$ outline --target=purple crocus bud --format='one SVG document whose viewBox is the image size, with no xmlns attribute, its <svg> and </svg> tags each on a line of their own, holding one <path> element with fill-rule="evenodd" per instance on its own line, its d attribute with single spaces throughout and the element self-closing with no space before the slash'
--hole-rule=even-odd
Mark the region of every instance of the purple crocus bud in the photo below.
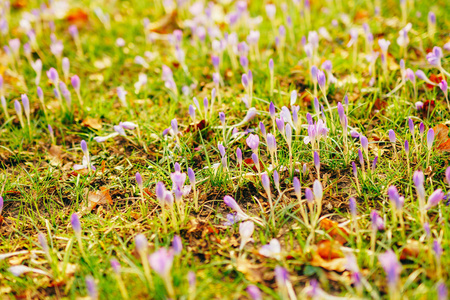
<svg viewBox="0 0 450 300">
<path fill-rule="evenodd" d="M 195 186 L 196 182 L 195 172 L 194 172 L 192 168 L 189 167 L 187 173 L 188 173 L 188 177 L 190 182 L 192 186 Z"/>
<path fill-rule="evenodd" d="M 172 249 L 169 250 L 165 248 L 161 248 L 158 250 L 150 255 L 148 259 L 151 267 L 155 272 L 163 278 L 167 278 L 169 276 L 172 266 L 174 257 L 174 253 Z"/>
<path fill-rule="evenodd" d="M 195 122 L 195 107 L 192 105 L 190 105 L 189 108 L 189 114 L 192 120 Z"/>
<path fill-rule="evenodd" d="M 308 112 L 306 115 L 307 122 L 309 125 L 313 125 L 313 120 L 311 114 Z"/>
<path fill-rule="evenodd" d="M 448 185 L 449 184 L 450 186 L 450 167 L 447 167 L 446 171 L 445 172 L 446 180 Z"/>
<path fill-rule="evenodd" d="M 274 68 L 274 63 L 273 59 L 270 59 L 268 64 L 270 72 L 273 72 Z"/>
<path fill-rule="evenodd" d="M 17 115 L 18 115 L 21 120 L 23 119 L 21 119 L 22 117 L 22 108 L 19 101 L 17 100 L 15 100 L 14 103 L 15 110 Z"/>
<path fill-rule="evenodd" d="M 259 125 L 262 136 L 265 137 L 267 136 L 267 134 L 265 126 L 261 121 L 259 124 Z"/>
<path fill-rule="evenodd" d="M 144 255 L 144 258 L 147 251 L 148 246 L 148 242 L 146 238 L 143 234 L 139 234 L 135 236 L 134 241 L 135 239 L 135 244 L 136 250 L 142 258 Z"/>
<path fill-rule="evenodd" d="M 292 141 L 292 126 L 291 128 L 290 124 L 286 124 L 285 129 L 286 140 L 289 147 L 291 147 Z"/>
<path fill-rule="evenodd" d="M 30 117 L 30 108 L 28 96 L 26 94 L 22 94 L 21 96 L 22 104 L 23 105 L 25 114 L 28 120 Z"/>
<path fill-rule="evenodd" d="M 388 132 L 390 142 L 392 143 L 396 143 L 396 136 L 394 130 L 390 129 Z"/>
<path fill-rule="evenodd" d="M 3 208 L 4 204 L 4 200 L 2 196 L 0 196 L 0 215 L 1 215 Z"/>
<path fill-rule="evenodd" d="M 388 195 L 391 201 L 394 205 L 395 209 L 400 210 L 402 209 L 404 202 L 404 198 L 400 196 L 396 187 L 394 186 L 390 186 L 388 189 Z"/>
<path fill-rule="evenodd" d="M 222 126 L 225 126 L 226 122 L 225 118 L 225 114 L 223 112 L 219 112 L 219 118 L 221 122 Z"/>
<path fill-rule="evenodd" d="M 264 189 L 269 196 L 271 195 L 270 184 L 270 180 L 268 175 L 266 174 L 268 173 L 265 173 L 261 175 L 261 179 L 262 185 Z"/>
<path fill-rule="evenodd" d="M 135 177 L 136 181 L 138 185 L 141 190 L 143 189 L 143 182 L 141 174 L 138 172 L 136 172 Z"/>
<path fill-rule="evenodd" d="M 293 178 L 293 183 L 294 191 L 296 195 L 297 198 L 300 199 L 301 199 L 301 185 L 299 179 L 296 177 Z"/>
<path fill-rule="evenodd" d="M 306 188 L 305 191 L 305 197 L 307 201 L 308 204 L 312 204 L 314 201 L 314 196 L 312 190 L 310 188 Z"/>
<path fill-rule="evenodd" d="M 78 36 L 78 30 L 76 25 L 71 25 L 68 30 L 70 34 L 72 37 L 73 38 L 77 38 Z"/>
<path fill-rule="evenodd" d="M 420 136 L 423 136 L 425 130 L 425 126 L 423 122 L 422 121 L 419 125 L 419 132 Z"/>
<path fill-rule="evenodd" d="M 360 140 L 361 146 L 366 153 L 368 152 L 368 140 L 365 136 L 361 135 L 360 138 Z"/>
<path fill-rule="evenodd" d="M 284 268 L 280 266 L 276 266 L 275 269 L 275 276 L 277 284 L 279 288 L 285 288 L 287 283 L 289 282 L 289 276 L 288 271 Z"/>
<path fill-rule="evenodd" d="M 254 285 L 249 285 L 246 290 L 252 300 L 263 300 L 261 290 L 256 286 Z"/>
<path fill-rule="evenodd" d="M 358 153 L 359 159 L 361 166 L 364 166 L 364 160 L 363 155 L 361 149 L 358 149 Z"/>
<path fill-rule="evenodd" d="M 277 147 L 275 138 L 271 133 L 267 134 L 267 146 L 270 153 L 275 153 L 276 151 L 276 147 Z"/>
<path fill-rule="evenodd" d="M 226 153 L 225 148 L 220 142 L 218 145 L 218 149 L 222 157 L 224 157 Z"/>
<path fill-rule="evenodd" d="M 372 229 L 376 231 L 383 230 L 384 230 L 384 222 L 383 220 L 376 210 L 372 210 L 370 214 L 371 219 L 371 223 Z"/>
<path fill-rule="evenodd" d="M 414 136 L 414 123 L 412 119 L 410 117 L 408 120 L 408 124 L 411 135 Z"/>
<path fill-rule="evenodd" d="M 408 156 L 409 155 L 410 147 L 409 149 L 409 144 L 408 140 L 405 140 L 404 146 L 405 152 Z"/>
<path fill-rule="evenodd" d="M 194 287 L 195 289 L 196 281 L 196 277 L 195 272 L 191 271 L 189 271 L 188 274 L 188 281 L 189 287 L 193 289 Z"/>
<path fill-rule="evenodd" d="M 241 82 L 245 89 L 247 89 L 249 84 L 249 80 L 248 75 L 244 73 L 242 76 Z"/>
<path fill-rule="evenodd" d="M 355 198 L 351 197 L 350 199 L 349 197 L 349 207 L 352 217 L 355 218 L 357 214 L 357 206 Z"/>
<path fill-rule="evenodd" d="M 436 17 L 434 13 L 430 11 L 428 15 L 428 22 L 433 25 L 437 24 L 436 23 Z"/>
<path fill-rule="evenodd" d="M 260 166 L 259 161 L 258 155 L 256 153 L 252 153 L 251 157 L 254 163 L 254 164 L 257 168 L 258 170 Z"/>
<path fill-rule="evenodd" d="M 275 185 L 278 190 L 280 189 L 280 184 L 279 179 L 280 181 L 279 174 L 275 169 L 273 173 L 273 177 L 274 183 Z M 0 212 L 1 214 L 1 209 Z"/>
<path fill-rule="evenodd" d="M 237 148 L 236 151 L 236 155 L 237 161 L 240 166 L 242 166 L 242 152 L 240 148 Z"/>
<path fill-rule="evenodd" d="M 113 258 L 110 260 L 110 264 L 113 270 L 116 275 L 119 275 L 121 271 L 121 266 L 119 262 L 118 263 L 117 259 Z"/>
<path fill-rule="evenodd" d="M 408 80 L 412 82 L 414 84 L 416 80 L 415 77 L 416 77 L 414 72 L 409 68 L 405 70 L 405 76 L 406 80 Z"/>
<path fill-rule="evenodd" d="M 71 83 L 73 87 L 75 90 L 75 91 L 79 92 L 80 90 L 80 79 L 78 75 L 75 75 L 71 77 Z"/>
<path fill-rule="evenodd" d="M 269 106 L 269 112 L 272 119 L 276 118 L 275 117 L 275 106 L 273 102 L 271 102 Z"/>
<path fill-rule="evenodd" d="M 233 210 L 239 212 L 237 211 L 241 211 L 241 209 L 235 200 L 235 199 L 228 195 L 224 197 L 224 203 Z"/>
<path fill-rule="evenodd" d="M 49 254 L 49 250 L 46 237 L 40 232 L 38 234 L 38 241 L 41 247 L 46 254 Z"/>
<path fill-rule="evenodd" d="M 320 158 L 318 153 L 316 152 L 318 151 L 314 151 L 314 164 L 316 169 L 319 170 L 320 170 Z"/>
<path fill-rule="evenodd" d="M 178 124 L 176 118 L 174 118 L 171 122 L 171 127 L 174 134 L 176 137 L 178 134 Z"/>
<path fill-rule="evenodd" d="M 437 260 L 440 260 L 441 256 L 443 252 L 443 250 L 438 240 L 434 240 L 433 243 L 433 250 L 435 254 L 435 256 Z"/>
<path fill-rule="evenodd" d="M 444 282 L 440 282 L 439 284 L 438 282 L 437 288 L 438 300 L 448 300 L 448 291 L 446 286 Z"/>
<path fill-rule="evenodd" d="M 413 181 L 416 187 L 421 186 L 423 186 L 424 182 L 424 175 L 422 171 L 418 170 L 414 172 L 413 177 Z"/>
<path fill-rule="evenodd" d="M 324 72 L 320 70 L 318 70 L 317 75 L 317 81 L 319 85 L 320 88 L 323 89 L 325 88 L 326 82 L 326 77 Z"/>
<path fill-rule="evenodd" d="M 85 281 L 88 294 L 91 300 L 96 300 L 98 299 L 98 293 L 97 286 L 95 282 L 95 279 L 90 275 L 89 275 L 85 277 Z"/>
<path fill-rule="evenodd" d="M 79 236 L 81 235 L 81 226 L 79 218 L 77 214 L 75 213 L 73 213 L 70 219 L 71 225 L 76 235 Z"/>
<path fill-rule="evenodd" d="M 376 156 L 373 161 L 372 168 L 372 172 L 374 172 L 375 171 L 378 159 L 378 156 Z"/>
<path fill-rule="evenodd" d="M 353 175 L 356 179 L 357 177 L 357 167 L 354 161 L 352 161 L 352 167 Z"/>
<path fill-rule="evenodd" d="M 442 80 L 439 84 L 440 89 L 442 90 L 444 94 L 447 94 L 448 86 L 447 82 L 446 80 Z"/>
<path fill-rule="evenodd" d="M 425 222 L 423 226 L 424 229 L 427 236 L 428 239 L 431 235 L 431 231 L 430 226 L 428 222 Z"/>
<path fill-rule="evenodd" d="M 439 204 L 439 202 L 443 199 L 445 195 L 442 191 L 441 189 L 438 189 L 435 191 L 429 196 L 427 204 L 425 208 L 426 209 L 428 210 L 435 206 Z"/>
<path fill-rule="evenodd" d="M 66 57 L 65 56 L 62 60 L 62 68 L 64 75 L 68 76 L 70 68 L 70 62 L 68 58 Z"/>
<path fill-rule="evenodd" d="M 251 134 L 250 134 L 246 140 L 246 142 L 250 149 L 255 152 L 258 150 L 259 142 L 259 137 L 257 135 Z"/>
<path fill-rule="evenodd" d="M 433 145 L 435 134 L 433 129 L 431 128 L 430 128 L 427 134 L 427 146 L 429 151 L 430 151 Z"/>
<path fill-rule="evenodd" d="M 284 120 L 282 118 L 278 118 L 277 117 L 276 122 L 277 127 L 281 134 L 284 134 Z"/>
<path fill-rule="evenodd" d="M 80 143 L 81 148 L 84 154 L 87 155 L 88 153 L 88 149 L 87 144 L 85 140 L 82 140 Z"/>
<path fill-rule="evenodd" d="M 58 83 L 59 78 L 58 73 L 56 69 L 52 67 L 53 68 L 51 68 L 47 71 L 47 75 L 50 81 L 55 85 Z"/>
<path fill-rule="evenodd" d="M 312 66 L 310 72 L 311 72 L 312 80 L 315 81 L 317 80 L 318 72 L 319 71 L 317 67 L 316 66 Z"/>
<path fill-rule="evenodd" d="M 389 250 L 384 253 L 379 255 L 378 257 L 379 261 L 383 268 L 386 274 L 387 278 L 387 282 L 390 288 L 393 289 L 397 288 L 397 285 L 399 280 L 399 276 L 402 268 L 395 254 L 392 250 Z"/>
<path fill-rule="evenodd" d="M 176 235 L 175 235 L 172 242 L 172 247 L 174 251 L 175 254 L 177 255 L 181 254 L 183 246 L 182 245 L 182 241 L 180 236 Z"/>
<path fill-rule="evenodd" d="M 219 56 L 213 55 L 211 57 L 213 66 L 216 68 L 220 67 L 219 66 L 220 60 Z"/>
<path fill-rule="evenodd" d="M 340 102 L 338 102 L 337 107 L 339 118 L 342 125 L 344 122 L 345 112 L 344 108 Z"/>
<path fill-rule="evenodd" d="M 320 105 L 319 101 L 317 97 L 314 97 L 314 106 L 316 113 L 319 113 L 320 111 Z"/>
</svg>

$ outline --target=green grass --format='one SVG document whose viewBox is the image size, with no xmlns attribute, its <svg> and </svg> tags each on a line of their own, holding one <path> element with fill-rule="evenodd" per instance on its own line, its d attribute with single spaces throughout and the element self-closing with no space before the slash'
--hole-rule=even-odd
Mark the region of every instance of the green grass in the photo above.
<svg viewBox="0 0 450 300">
<path fill-rule="evenodd" d="M 151 269 L 152 283 L 148 280 L 134 242 L 136 234 L 144 234 L 148 241 L 148 254 L 172 245 L 173 236 L 180 235 L 183 245 L 181 254 L 175 256 L 170 275 L 177 299 L 246 299 L 248 285 L 256 284 L 268 299 L 289 299 L 273 275 L 276 266 L 286 267 L 297 299 L 304 299 L 311 280 L 316 279 L 327 294 L 347 298 L 396 299 L 388 291 L 385 273 L 377 257 L 391 248 L 399 260 L 407 248 L 417 252 L 401 259 L 402 269 L 396 290 L 402 299 L 437 299 L 437 283 L 449 283 L 449 209 L 444 200 L 426 213 L 432 233 L 429 241 L 420 221 L 419 204 L 412 178 L 414 170 L 424 171 L 426 198 L 438 188 L 449 193 L 444 171 L 448 166 L 448 151 L 439 151 L 436 139 L 427 165 L 427 130 L 439 124 L 448 124 L 449 112 L 444 95 L 438 87 L 430 88 L 417 78 L 417 100 L 410 82 L 393 94 L 388 95 L 401 81 L 399 62 L 403 55 L 396 41 L 402 25 L 400 5 L 395 1 L 382 1 L 381 16 L 375 17 L 371 1 L 337 1 L 327 4 L 315 0 L 311 7 L 311 25 L 306 22 L 293 2 L 287 1 L 287 12 L 278 1 L 274 29 L 283 24 L 287 30 L 283 61 L 262 1 L 251 1 L 248 10 L 251 17 L 261 16 L 263 22 L 251 28 L 248 20 L 231 27 L 218 13 L 214 22 L 221 34 L 235 32 L 240 42 L 245 40 L 251 29 L 260 30 L 259 50 L 260 62 L 250 55 L 249 69 L 253 72 L 253 102 L 258 114 L 252 121 L 239 126 L 237 135 L 228 135 L 226 144 L 227 168 L 215 165 L 222 162 L 217 143 L 224 141 L 218 112 L 225 112 L 228 131 L 243 120 L 248 111 L 241 100 L 246 93 L 241 82 L 243 67 L 233 68 L 227 49 L 221 57 L 221 102 L 217 98 L 202 130 L 194 130 L 188 111 L 194 96 L 199 100 L 196 121 L 204 119 L 203 98 L 208 97 L 210 106 L 213 75 L 211 36 L 201 43 L 194 37 L 187 21 L 194 18 L 188 8 L 192 3 L 177 9 L 177 25 L 183 32 L 181 47 L 185 53 L 185 70 L 178 60 L 167 33 L 151 41 L 144 36 L 143 17 L 155 23 L 165 17 L 161 1 L 73 1 L 69 7 L 87 12 L 87 21 L 77 24 L 84 56 L 77 55 L 76 46 L 68 31 L 68 18 L 55 19 L 55 36 L 64 43 L 63 56 L 70 58 L 70 76 L 77 75 L 81 78 L 81 94 L 86 106 L 81 107 L 69 79 L 66 83 L 72 97 L 71 110 L 61 108 L 45 72 L 54 66 L 63 79 L 62 69 L 49 49 L 51 42 L 48 20 L 42 23 L 43 32 L 36 37 L 40 52 L 32 51 L 33 60 L 40 58 L 44 65 L 40 85 L 44 91 L 47 119 L 38 98 L 34 82 L 35 73 L 21 48 L 19 64 L 10 61 L 3 51 L 0 55 L 0 73 L 5 81 L 4 92 L 10 118 L 0 111 L 0 195 L 4 197 L 3 221 L 0 225 L 0 297 L 7 299 L 72 299 L 87 296 L 86 275 L 94 276 L 100 299 L 122 299 L 122 293 L 109 261 L 115 257 L 121 264 L 121 277 L 130 299 L 166 299 L 168 295 L 163 278 Z M 324 26 L 332 37 L 331 41 L 320 38 L 316 66 L 320 69 L 324 60 L 331 60 L 338 83 L 328 86 L 327 97 L 332 107 L 330 114 L 320 91 L 317 95 L 324 106 L 328 128 L 334 127 L 320 143 L 321 181 L 324 192 L 321 217 L 343 223 L 350 233 L 337 248 L 341 258 L 328 260 L 330 264 L 345 260 L 343 253 L 354 253 L 363 278 L 362 296 L 353 283 L 350 271 L 315 263 L 322 241 L 337 239 L 335 235 L 318 226 L 313 230 L 305 224 L 292 184 L 294 175 L 301 180 L 303 202 L 306 188 L 312 188 L 316 175 L 311 145 L 302 141 L 308 135 L 306 113 L 315 114 L 313 96 L 314 90 L 301 38 Z M 435 46 L 442 47 L 449 39 L 448 2 L 437 1 L 416 1 L 407 18 L 413 25 L 405 61 L 407 68 L 423 70 L 428 76 L 441 74 L 424 57 Z M 175 205 L 175 221 L 167 210 L 167 233 L 163 227 L 161 206 L 156 198 L 155 187 L 160 180 L 172 190 L 171 174 L 177 161 L 185 174 L 190 166 L 195 172 L 200 210 L 195 212 L 192 192 L 185 196 L 184 219 Z M 300 93 L 297 102 L 302 128 L 293 135 L 293 175 L 281 167 L 290 167 L 288 145 L 279 131 L 273 128 L 268 105 L 272 100 L 277 108 L 277 119 L 283 106 L 290 107 L 290 92 L 295 89 Z M 370 163 L 378 155 L 378 163 L 374 172 L 368 170 L 364 180 L 358 157 L 359 140 L 348 136 L 348 158 L 344 151 L 344 139 L 336 107 L 347 93 L 350 100 L 346 109 L 349 127 L 368 137 Z M 251 149 L 246 145 L 247 131 L 260 135 L 259 158 L 271 178 L 272 198 L 275 204 L 275 228 L 271 224 L 269 202 L 258 174 L 247 165 L 237 163 L 236 148 L 242 149 L 244 159 L 251 159 Z M 378 38 L 390 40 L 388 83 L 384 79 L 380 57 L 376 63 L 376 82 L 371 88 L 362 23 L 367 23 L 374 36 L 374 50 L 379 51 Z M 225 195 L 233 196 L 246 213 L 262 221 L 260 226 L 255 220 L 254 240 L 240 250 L 239 224 L 224 227 L 227 215 L 233 211 L 222 202 Z M 29 1 L 23 9 L 13 5 L 8 16 L 9 34 L 0 36 L 1 45 L 6 45 L 11 38 L 19 38 L 22 45 L 29 40 L 19 24 L 24 12 L 39 7 L 38 1 Z M 259 127 L 259 121 L 276 136 L 281 195 L 275 187 L 270 169 L 271 159 Z M 394 222 L 387 189 L 394 184 L 405 199 L 403 211 L 405 230 Z M 22 129 L 14 109 L 14 101 L 25 93 L 30 97 L 31 125 Z M 127 130 L 127 137 L 119 136 L 98 144 L 93 138 L 114 133 L 113 126 L 125 121 L 135 122 L 140 130 Z M 377 210 L 385 222 L 385 230 L 377 232 L 375 254 L 371 250 L 370 211 Z M 281 260 L 262 256 L 257 251 L 274 237 L 281 241 Z M 81 140 L 86 140 L 95 171 L 74 171 L 73 166 L 82 162 Z M 89 201 L 102 188 L 108 189 L 113 202 L 100 204 L 90 212 L 87 208 Z M 348 47 L 349 29 L 359 27 L 357 66 L 353 67 L 353 49 Z M 171 67 L 179 95 L 166 88 L 162 76 L 162 64 Z M 30 272 L 17 277 L 8 270 L 13 265 L 23 265 L 47 272 L 48 276 Z M 358 205 L 358 232 L 354 231 L 348 206 L 350 197 L 355 197 Z M 444 250 L 441 260 L 442 272 L 438 275 L 434 252 L 428 247 L 437 239 Z M 79 214 L 82 228 L 81 248 L 70 224 L 70 215 Z M 437 31 L 433 40 L 428 36 L 427 17 L 429 10 L 437 14 Z M 176 117 L 181 134 L 176 138 L 161 134 Z M 93 11 L 98 7 L 111 16 L 110 30 L 105 27 Z M 415 109 L 415 101 L 435 100 L 435 107 L 424 113 Z M 275 90 L 271 98 L 268 62 L 272 58 L 275 63 Z M 119 85 L 127 91 L 128 108 L 123 106 L 115 93 Z M 50 261 L 38 241 L 38 232 L 45 234 L 50 250 Z M 140 73 L 147 74 L 148 82 L 137 94 L 134 87 Z M 235 3 L 216 4 L 216 10 L 227 14 L 235 10 Z M 396 132 L 397 157 L 388 138 L 389 128 Z M 403 144 L 406 138 L 410 144 L 410 171 L 407 166 Z M 135 178 L 136 171 L 143 176 L 144 202 Z M 408 129 L 408 117 L 415 122 L 415 144 Z M 136 55 L 146 58 L 148 69 L 133 62 Z M 99 130 L 86 125 L 88 117 L 102 124 Z M 357 163 L 359 188 L 352 173 L 351 161 Z M 196 274 L 195 288 L 188 284 L 188 271 Z M 292 18 L 294 41 L 286 22 L 287 14 Z M 115 45 L 117 37 L 125 38 L 126 45 L 122 48 Z M 55 133 L 54 146 L 46 125 L 51 125 Z M 444 50 L 443 68 L 448 69 L 448 51 Z M 426 126 L 423 138 L 418 135 L 420 121 Z M 181 93 L 184 85 L 193 87 L 188 96 Z M 347 13 L 349 24 L 343 23 L 341 13 Z M 333 19 L 340 21 L 337 27 L 330 25 Z M 172 33 L 173 27 L 160 28 Z M 307 164 L 307 173 L 302 172 L 303 164 Z M 301 203 L 309 214 L 308 205 Z"/>
</svg>

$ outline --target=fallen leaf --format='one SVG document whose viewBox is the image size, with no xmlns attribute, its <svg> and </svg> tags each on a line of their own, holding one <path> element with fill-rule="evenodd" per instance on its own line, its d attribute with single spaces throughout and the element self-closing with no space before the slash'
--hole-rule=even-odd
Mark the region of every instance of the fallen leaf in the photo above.
<svg viewBox="0 0 450 300">
<path fill-rule="evenodd" d="M 26 7 L 28 3 L 28 1 L 26 0 L 17 0 L 12 3 L 12 7 L 16 9 L 20 9 Z"/>
<path fill-rule="evenodd" d="M 413 240 L 408 240 L 408 244 L 403 248 L 401 253 L 400 256 L 400 260 L 405 260 L 413 258 L 418 258 L 420 254 L 423 250 L 425 250 L 421 243 L 419 241 Z"/>
<path fill-rule="evenodd" d="M 90 211 L 94 209 L 97 205 L 102 204 L 108 204 L 112 205 L 113 204 L 112 199 L 109 193 L 109 189 L 108 189 L 104 187 L 100 187 L 100 191 L 96 192 L 89 192 L 88 197 L 88 210 Z"/>
<path fill-rule="evenodd" d="M 254 172 L 258 172 L 258 169 L 254 162 L 252 158 L 248 158 L 243 160 L 243 165 L 247 167 L 252 169 Z M 260 160 L 259 162 L 261 171 L 262 169 L 263 171 L 264 166 Z M 239 168 L 239 165 L 238 166 Z"/>
<path fill-rule="evenodd" d="M 331 271 L 342 272 L 346 270 L 347 259 L 345 257 L 328 260 L 324 260 L 318 253 L 314 253 L 309 263 L 313 266 L 320 267 L 327 270 Z"/>
<path fill-rule="evenodd" d="M 256 266 L 254 265 L 249 261 L 245 259 L 238 258 L 236 265 L 238 267 L 236 267 L 239 272 L 243 273 L 247 280 L 251 281 L 252 282 L 262 282 L 263 280 L 263 275 L 265 272 L 265 268 L 260 266 Z"/>
<path fill-rule="evenodd" d="M 448 140 L 448 135 L 449 129 L 446 125 L 442 124 L 439 124 L 433 127 L 433 128 L 435 135 L 435 141 L 436 145 L 438 145 Z"/>
<path fill-rule="evenodd" d="M 340 227 L 338 223 L 333 221 L 326 218 L 324 220 L 323 218 L 319 224 L 319 225 L 322 229 L 326 231 L 331 237 L 342 245 L 346 243 L 349 236 L 349 233 L 347 229 L 343 227 Z"/>
<path fill-rule="evenodd" d="M 343 253 L 340 249 L 341 244 L 335 240 L 333 241 L 327 240 L 323 240 L 318 242 L 317 249 L 317 254 L 322 258 L 326 260 L 329 260 L 343 257 Z"/>
<path fill-rule="evenodd" d="M 102 128 L 102 124 L 101 120 L 94 118 L 88 117 L 84 120 L 83 120 L 81 124 L 86 127 L 89 127 L 94 129 L 99 130 Z"/>
<path fill-rule="evenodd" d="M 429 78 L 431 82 L 438 84 L 443 80 L 446 78 L 442 75 L 439 75 L 431 74 Z M 433 89 L 437 86 L 436 85 L 432 85 L 427 83 L 426 85 L 428 89 Z"/>
<path fill-rule="evenodd" d="M 61 165 L 63 161 L 62 158 L 62 157 L 64 153 L 61 146 L 53 145 L 52 144 L 49 150 L 48 149 L 48 153 L 47 157 L 51 165 Z"/>
<path fill-rule="evenodd" d="M 173 10 L 171 13 L 167 14 L 157 21 L 149 24 L 147 27 L 147 30 L 157 33 L 164 34 L 172 33 L 175 29 L 180 29 L 180 26 L 178 25 L 177 16 L 177 10 Z"/>
<path fill-rule="evenodd" d="M 448 140 L 441 144 L 437 147 L 438 150 L 446 152 L 450 152 L 450 139 L 448 139 Z"/>
</svg>

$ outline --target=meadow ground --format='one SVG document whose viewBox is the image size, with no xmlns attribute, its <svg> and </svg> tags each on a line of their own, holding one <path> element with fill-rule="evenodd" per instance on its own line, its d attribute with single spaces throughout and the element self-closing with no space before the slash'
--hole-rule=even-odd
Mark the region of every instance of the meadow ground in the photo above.
<svg viewBox="0 0 450 300">
<path fill-rule="evenodd" d="M 192 1 L 188 0 L 68 1 L 3 0 L 0 4 L 0 99 L 0 298 L 5 299 L 335 299 L 447 299 L 450 270 L 449 184 L 449 108 L 447 80 L 450 75 L 450 2 L 442 0 L 287 1 Z"/>
</svg>

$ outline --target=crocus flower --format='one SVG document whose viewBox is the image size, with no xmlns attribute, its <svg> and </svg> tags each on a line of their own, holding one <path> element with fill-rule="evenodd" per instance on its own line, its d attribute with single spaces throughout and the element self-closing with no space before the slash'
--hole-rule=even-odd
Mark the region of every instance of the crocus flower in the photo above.
<svg viewBox="0 0 450 300">
<path fill-rule="evenodd" d="M 98 299 L 98 293 L 97 286 L 95 282 L 95 280 L 91 275 L 87 275 L 85 279 L 86 286 L 90 299 L 94 300 Z"/>
<path fill-rule="evenodd" d="M 270 243 L 265 245 L 260 248 L 259 253 L 260 254 L 267 257 L 274 258 L 278 260 L 282 259 L 281 258 L 281 246 L 278 240 L 277 239 L 273 239 L 269 242 Z"/>
<path fill-rule="evenodd" d="M 245 220 L 249 218 L 249 216 L 242 211 L 242 210 L 237 203 L 232 197 L 227 195 L 227 196 L 224 197 L 224 203 L 236 212 L 238 217 L 242 220 Z"/>
<path fill-rule="evenodd" d="M 355 198 L 351 197 L 350 199 L 349 197 L 349 208 L 352 216 L 354 219 L 357 215 L 357 207 Z"/>
<path fill-rule="evenodd" d="M 0 214 L 1 216 L 4 204 L 4 200 L 2 196 L 0 196 Z"/>
<path fill-rule="evenodd" d="M 383 220 L 376 210 L 372 210 L 372 212 L 370 213 L 372 229 L 375 231 L 384 230 L 384 222 Z"/>
<path fill-rule="evenodd" d="M 252 300 L 263 300 L 261 291 L 257 286 L 253 285 L 249 285 L 246 289 L 247 292 Z"/>
<path fill-rule="evenodd" d="M 182 241 L 180 236 L 176 235 L 175 235 L 172 242 L 172 247 L 174 251 L 175 255 L 179 255 L 181 253 L 182 249 Z"/>
<path fill-rule="evenodd" d="M 391 290 L 397 288 L 397 286 L 402 268 L 395 254 L 392 250 L 389 250 L 384 253 L 379 255 L 378 258 L 386 274 L 387 278 L 387 282 Z"/>
<path fill-rule="evenodd" d="M 250 134 L 246 140 L 247 144 L 251 149 L 253 152 L 257 152 L 258 150 L 259 143 L 259 139 L 258 135 Z"/>
<path fill-rule="evenodd" d="M 425 209 L 429 210 L 430 209 L 435 206 L 443 199 L 445 195 L 441 189 L 438 189 L 435 191 L 429 196 L 428 201 L 425 207 Z"/>
<path fill-rule="evenodd" d="M 390 186 L 388 189 L 388 195 L 396 210 L 401 210 L 403 206 L 404 202 L 404 197 L 401 197 L 398 192 L 397 188 L 394 186 Z"/>
<path fill-rule="evenodd" d="M 313 187 L 314 197 L 317 205 L 321 206 L 323 195 L 323 190 L 322 185 L 319 180 L 316 179 L 313 184 Z"/>
<path fill-rule="evenodd" d="M 427 59 L 430 65 L 440 68 L 441 66 L 441 59 L 443 56 L 442 49 L 439 47 L 434 47 L 433 50 L 426 55 L 426 59 Z"/>
<path fill-rule="evenodd" d="M 430 128 L 427 134 L 427 146 L 429 151 L 431 151 L 431 147 L 432 148 L 435 136 L 435 133 L 433 129 L 431 128 Z"/>
<path fill-rule="evenodd" d="M 448 300 L 448 291 L 446 286 L 444 282 L 439 282 L 437 286 L 437 290 L 438 300 Z"/>
<path fill-rule="evenodd" d="M 174 253 L 173 249 L 160 248 L 160 249 L 155 252 L 149 256 L 149 261 L 150 265 L 155 272 L 163 278 L 167 278 L 170 274 L 170 273 L 172 266 L 174 257 Z"/>
<path fill-rule="evenodd" d="M 394 144 L 395 142 L 396 144 L 396 137 L 395 133 L 391 128 L 388 132 L 390 142 Z"/>
<path fill-rule="evenodd" d="M 75 233 L 75 235 L 80 236 L 81 236 L 81 224 L 78 215 L 75 213 L 74 212 L 71 216 L 70 221 L 72 227 Z"/>
<path fill-rule="evenodd" d="M 254 230 L 254 223 L 251 221 L 244 221 L 246 222 L 241 222 L 239 228 L 239 232 L 241 236 L 241 242 L 239 250 L 242 251 L 242 250 L 248 242 L 253 241 L 252 237 Z"/>
</svg>

